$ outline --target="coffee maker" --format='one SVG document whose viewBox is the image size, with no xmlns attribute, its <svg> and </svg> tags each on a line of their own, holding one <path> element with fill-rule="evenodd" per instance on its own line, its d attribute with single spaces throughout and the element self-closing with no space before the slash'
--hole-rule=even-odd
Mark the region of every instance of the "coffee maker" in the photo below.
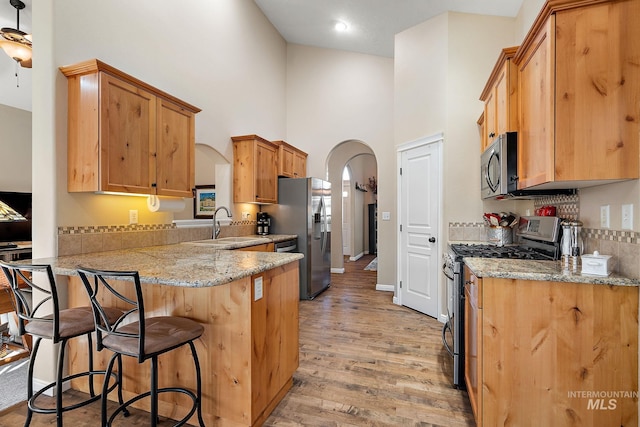
<svg viewBox="0 0 640 427">
<path fill-rule="evenodd" d="M 260 235 L 268 235 L 270 232 L 270 216 L 268 213 L 264 212 L 258 212 L 257 215 L 257 234 Z"/>
</svg>

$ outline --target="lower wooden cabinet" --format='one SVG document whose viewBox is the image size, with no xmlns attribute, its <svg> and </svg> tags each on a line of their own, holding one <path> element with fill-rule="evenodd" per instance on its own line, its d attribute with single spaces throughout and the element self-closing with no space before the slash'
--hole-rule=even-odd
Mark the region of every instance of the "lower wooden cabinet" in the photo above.
<svg viewBox="0 0 640 427">
<path fill-rule="evenodd" d="M 465 267 L 465 334 L 464 346 L 465 348 L 465 382 L 476 423 L 478 427 L 482 426 L 483 410 L 481 389 L 482 369 L 482 309 L 479 303 L 479 296 L 481 293 L 482 279 L 479 279 L 471 273 L 469 269 Z"/>
<path fill-rule="evenodd" d="M 488 278 L 477 280 L 469 273 L 467 291 L 473 294 L 474 280 L 478 285 L 478 311 L 468 304 L 465 332 L 472 336 L 465 340 L 465 350 L 470 357 L 465 378 L 478 425 L 557 426 L 581 425 L 586 426 L 638 426 L 638 287 Z"/>
</svg>

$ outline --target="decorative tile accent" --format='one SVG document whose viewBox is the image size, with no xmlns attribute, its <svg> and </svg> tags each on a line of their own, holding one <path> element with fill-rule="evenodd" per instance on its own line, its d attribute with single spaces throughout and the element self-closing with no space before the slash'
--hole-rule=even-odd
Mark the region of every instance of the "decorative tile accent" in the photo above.
<svg viewBox="0 0 640 427">
<path fill-rule="evenodd" d="M 626 230 L 622 231 L 605 229 L 589 229 L 583 228 L 582 233 L 584 237 L 591 238 L 599 240 L 605 240 L 621 242 L 623 243 L 638 244 L 638 238 L 640 234 L 639 232 Z"/>
<path fill-rule="evenodd" d="M 565 195 L 543 196 L 534 200 L 534 209 L 537 209 L 543 206 L 551 205 L 556 207 L 556 216 L 567 219 L 579 219 L 579 194 L 574 195 Z"/>
<path fill-rule="evenodd" d="M 175 224 L 132 224 L 128 225 L 83 226 L 68 226 L 58 227 L 58 235 L 67 234 L 77 234 L 100 233 L 120 232 L 127 231 L 141 231 L 164 230 L 176 228 Z"/>
</svg>

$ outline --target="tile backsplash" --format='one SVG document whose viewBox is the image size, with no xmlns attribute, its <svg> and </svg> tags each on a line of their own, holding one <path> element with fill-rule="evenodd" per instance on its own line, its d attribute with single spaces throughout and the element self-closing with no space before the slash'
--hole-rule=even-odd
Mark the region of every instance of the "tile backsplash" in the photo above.
<svg viewBox="0 0 640 427">
<path fill-rule="evenodd" d="M 640 232 L 582 228 L 582 234 L 585 253 L 592 253 L 596 250 L 605 255 L 613 255 L 614 272 L 626 277 L 636 279 L 640 278 L 640 245 L 639 241 Z M 448 234 L 449 241 L 485 242 L 487 238 L 484 222 L 467 223 L 459 222 L 449 223 Z"/>
<path fill-rule="evenodd" d="M 172 224 L 136 224 L 134 225 L 80 226 L 58 227 L 58 256 L 72 255 L 113 250 L 138 248 L 150 246 L 174 244 L 189 241 L 212 239 L 212 226 L 187 227 L 179 228 Z M 255 221 L 238 221 L 221 227 L 220 238 L 255 234 L 257 225 Z"/>
</svg>

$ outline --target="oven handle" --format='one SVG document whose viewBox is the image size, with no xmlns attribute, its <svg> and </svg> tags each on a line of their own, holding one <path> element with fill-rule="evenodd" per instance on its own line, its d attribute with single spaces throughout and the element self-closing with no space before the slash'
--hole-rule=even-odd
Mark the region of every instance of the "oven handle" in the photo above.
<svg viewBox="0 0 640 427">
<path fill-rule="evenodd" d="M 447 330 L 451 331 L 450 323 L 448 319 L 447 321 L 444 325 L 442 331 L 442 341 L 447 351 L 450 355 L 452 357 L 454 357 L 454 353 L 453 351 L 448 344 L 446 340 L 446 334 Z"/>
<path fill-rule="evenodd" d="M 447 268 L 447 264 L 443 264 L 442 269 L 443 273 L 448 279 L 453 281 L 454 279 L 453 275 L 448 274 L 448 271 L 452 271 L 452 269 L 451 268 Z"/>
</svg>

